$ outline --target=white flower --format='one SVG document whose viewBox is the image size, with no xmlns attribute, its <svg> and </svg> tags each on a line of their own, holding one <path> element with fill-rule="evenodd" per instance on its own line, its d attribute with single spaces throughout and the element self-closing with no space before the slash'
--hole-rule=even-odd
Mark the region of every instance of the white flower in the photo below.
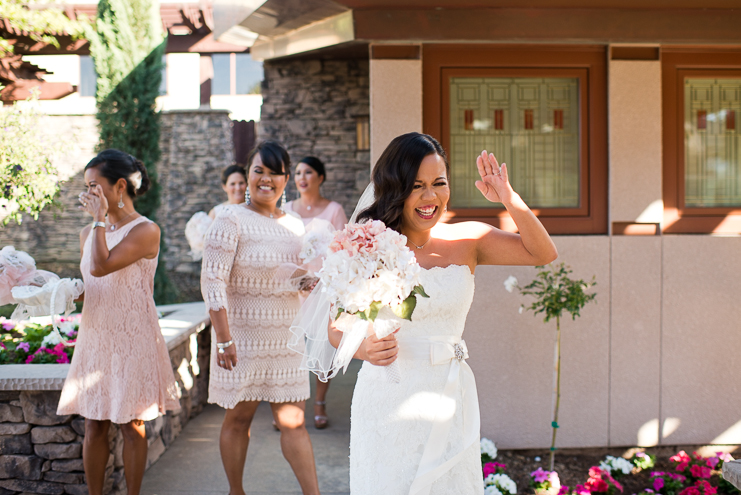
<svg viewBox="0 0 741 495">
<path fill-rule="evenodd" d="M 42 343 L 42 347 L 51 348 L 58 344 L 62 342 L 56 331 L 52 331 L 43 339 Z"/>
<path fill-rule="evenodd" d="M 605 460 L 600 463 L 599 467 L 611 473 L 613 471 L 618 471 L 623 474 L 627 474 L 631 473 L 633 468 L 633 464 L 629 461 L 621 457 L 616 458 L 612 456 L 607 456 Z"/>
<path fill-rule="evenodd" d="M 74 322 L 68 321 L 64 321 L 58 325 L 60 332 L 63 333 L 68 336 L 75 331 L 76 331 L 75 326 L 76 326 Z"/>
<path fill-rule="evenodd" d="M 517 487 L 515 482 L 506 474 L 491 474 L 484 480 L 486 486 L 496 486 L 499 492 L 503 494 L 508 493 L 512 495 L 516 495 L 517 491 Z"/>
<path fill-rule="evenodd" d="M 495 459 L 497 455 L 497 449 L 493 441 L 489 439 L 485 438 L 481 438 L 480 442 L 481 454 L 485 454 L 489 455 L 493 459 Z"/>
<path fill-rule="evenodd" d="M 512 293 L 514 289 L 518 287 L 518 281 L 515 277 L 510 275 L 504 282 L 505 289 L 509 292 Z"/>
<path fill-rule="evenodd" d="M 503 495 L 496 486 L 491 485 L 486 487 L 484 493 L 484 495 Z"/>
<path fill-rule="evenodd" d="M 524 309 L 524 307 L 522 304 L 519 308 L 518 312 L 520 313 L 518 314 L 522 314 Z"/>
</svg>

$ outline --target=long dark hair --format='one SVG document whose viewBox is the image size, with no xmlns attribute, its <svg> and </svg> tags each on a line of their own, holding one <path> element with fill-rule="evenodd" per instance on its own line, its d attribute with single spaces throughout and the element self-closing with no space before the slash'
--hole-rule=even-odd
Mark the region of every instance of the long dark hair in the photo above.
<svg viewBox="0 0 741 495">
<path fill-rule="evenodd" d="M 247 164 L 246 169 L 249 170 L 255 155 L 259 153 L 263 164 L 272 171 L 279 174 L 290 176 L 290 158 L 284 147 L 276 141 L 263 141 L 250 151 L 247 158 Z"/>
<path fill-rule="evenodd" d="M 247 174 L 245 169 L 243 166 L 236 164 L 228 166 L 224 169 L 222 173 L 221 178 L 222 185 L 226 185 L 229 178 L 232 174 L 237 173 L 241 174 L 246 182 L 247 178 L 246 176 Z"/>
<path fill-rule="evenodd" d="M 420 165 L 423 159 L 430 154 L 437 154 L 444 160 L 446 168 L 446 176 L 450 176 L 449 165 L 444 151 L 439 142 L 429 135 L 413 132 L 396 137 L 386 148 L 377 162 L 372 173 L 372 180 L 375 191 L 375 200 L 373 204 L 359 214 L 357 220 L 381 220 L 388 227 L 398 232 L 401 232 L 404 202 L 411 195 Z"/>
<path fill-rule="evenodd" d="M 131 155 L 116 149 L 107 149 L 102 151 L 85 166 L 85 170 L 94 168 L 113 185 L 121 178 L 125 179 L 127 184 L 126 190 L 129 197 L 134 198 L 143 194 L 149 190 L 150 186 L 150 181 L 145 167 L 143 163 Z"/>
</svg>

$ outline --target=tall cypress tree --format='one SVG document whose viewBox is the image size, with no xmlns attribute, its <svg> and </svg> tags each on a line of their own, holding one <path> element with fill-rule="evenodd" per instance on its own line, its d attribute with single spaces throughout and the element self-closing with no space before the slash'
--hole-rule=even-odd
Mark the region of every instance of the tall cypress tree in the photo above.
<svg viewBox="0 0 741 495">
<path fill-rule="evenodd" d="M 159 10 L 159 2 L 155 0 L 99 0 L 96 23 L 87 35 L 98 76 L 96 95 L 100 139 L 98 149 L 116 148 L 134 155 L 144 163 L 151 181 L 151 187 L 148 193 L 136 200 L 136 208 L 142 214 L 155 221 L 160 201 L 161 188 L 157 179 L 156 165 L 160 158 L 160 117 L 155 107 L 161 82 L 165 41 Z M 165 250 L 163 234 L 160 245 L 160 258 L 155 279 L 155 299 L 159 305 L 175 302 L 177 294 L 166 273 L 163 256 Z"/>
</svg>

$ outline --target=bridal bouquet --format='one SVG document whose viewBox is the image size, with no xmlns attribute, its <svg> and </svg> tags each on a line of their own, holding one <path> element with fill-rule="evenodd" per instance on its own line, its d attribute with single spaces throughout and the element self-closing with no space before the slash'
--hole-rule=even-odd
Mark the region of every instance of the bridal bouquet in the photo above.
<svg viewBox="0 0 741 495">
<path fill-rule="evenodd" d="M 396 330 L 403 319 L 411 320 L 416 304 L 416 296 L 429 297 L 419 282 L 420 268 L 414 255 L 406 245 L 406 237 L 387 227 L 380 220 L 359 224 L 347 224 L 345 229 L 336 232 L 321 270 L 317 274 L 322 283 L 325 295 L 336 312 L 336 328 L 344 334 L 335 359 L 346 367 L 364 339 L 371 331 L 379 338 L 384 338 Z M 400 379 L 397 362 L 386 367 L 390 381 L 398 383 Z"/>
</svg>

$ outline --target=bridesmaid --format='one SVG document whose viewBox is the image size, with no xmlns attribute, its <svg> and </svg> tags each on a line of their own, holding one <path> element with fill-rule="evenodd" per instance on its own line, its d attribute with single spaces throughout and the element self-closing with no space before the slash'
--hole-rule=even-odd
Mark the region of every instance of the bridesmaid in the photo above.
<svg viewBox="0 0 741 495">
<path fill-rule="evenodd" d="M 212 348 L 208 401 L 226 409 L 220 435 L 220 453 L 232 495 L 244 495 L 243 476 L 250 439 L 250 428 L 259 402 L 268 402 L 281 435 L 281 448 L 298 481 L 304 495 L 319 495 L 319 489 L 311 440 L 305 426 L 305 402 L 309 396 L 309 376 L 300 370 L 301 356 L 286 348 L 292 334 L 289 328 L 300 306 L 297 291 L 291 285 L 276 281 L 276 272 L 286 263 L 298 265 L 305 225 L 297 218 L 284 213 L 278 206 L 290 175 L 290 159 L 284 148 L 276 142 L 266 141 L 259 144 L 248 156 L 248 200 L 242 204 L 225 206 L 206 233 L 201 276 L 201 290 L 212 321 Z"/>
<path fill-rule="evenodd" d="M 94 222 L 83 229 L 80 235 L 82 260 L 80 267 L 85 286 L 85 299 L 75 353 L 61 394 L 57 415 L 78 414 L 86 418 L 83 448 L 83 463 L 90 495 L 102 495 L 109 452 L 108 430 L 112 422 L 120 425 L 124 441 L 123 459 L 128 495 L 139 495 L 147 458 L 147 444 L 144 421 L 153 420 L 166 411 L 179 409 L 178 391 L 166 344 L 160 330 L 153 294 L 153 287 L 160 242 L 160 230 L 156 224 L 135 211 L 133 200 L 150 188 L 150 182 L 142 162 L 122 151 L 109 149 L 100 153 L 86 165 L 84 175 L 87 191 L 79 195 L 80 209 L 92 215 Z"/>
<path fill-rule="evenodd" d="M 297 164 L 294 180 L 300 195 L 299 199 L 289 202 L 285 207 L 285 212 L 293 212 L 299 215 L 307 226 L 315 219 L 322 219 L 330 222 L 335 230 L 343 229 L 347 222 L 347 218 L 341 205 L 322 196 L 320 188 L 326 179 L 326 173 L 324 163 L 314 156 L 307 156 Z M 328 426 L 328 418 L 326 412 L 326 395 L 331 381 L 323 382 L 316 377 L 316 399 L 314 405 L 314 427 L 321 430 Z"/>
<path fill-rule="evenodd" d="M 222 188 L 228 197 L 227 201 L 216 206 L 209 211 L 208 215 L 213 220 L 223 207 L 229 204 L 242 204 L 245 200 L 245 194 L 247 187 L 247 178 L 245 169 L 240 165 L 234 164 L 225 168 L 221 175 Z"/>
</svg>

